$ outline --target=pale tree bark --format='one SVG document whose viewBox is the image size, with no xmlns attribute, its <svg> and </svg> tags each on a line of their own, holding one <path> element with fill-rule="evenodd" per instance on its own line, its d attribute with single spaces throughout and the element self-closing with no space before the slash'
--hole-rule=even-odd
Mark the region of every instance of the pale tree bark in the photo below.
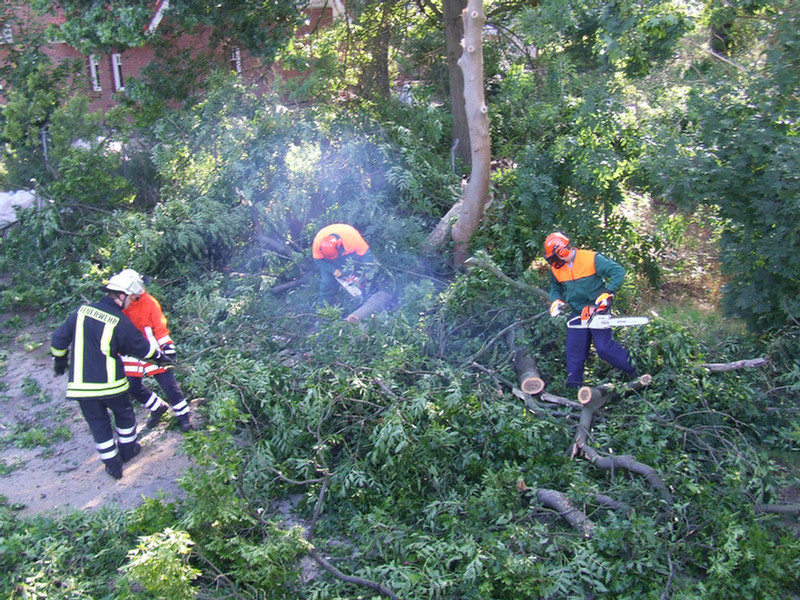
<svg viewBox="0 0 800 600">
<path fill-rule="evenodd" d="M 449 79 L 449 88 L 451 104 L 452 128 L 452 138 L 454 149 L 454 155 L 466 165 L 471 163 L 471 150 L 469 129 L 464 101 L 464 75 L 458 64 L 458 60 L 462 53 L 461 41 L 464 34 L 462 12 L 467 4 L 467 0 L 442 0 L 445 35 L 445 48 Z"/>
<path fill-rule="evenodd" d="M 454 244 L 453 262 L 456 268 L 462 268 L 466 259 L 468 242 L 478 228 L 486 204 L 489 187 L 491 154 L 488 111 L 484 96 L 483 73 L 482 32 L 486 20 L 482 0 L 470 0 L 462 13 L 464 29 L 463 52 L 457 63 L 464 74 L 464 102 L 469 126 L 471 157 L 471 175 L 466 187 L 460 211 L 451 233 Z"/>
</svg>

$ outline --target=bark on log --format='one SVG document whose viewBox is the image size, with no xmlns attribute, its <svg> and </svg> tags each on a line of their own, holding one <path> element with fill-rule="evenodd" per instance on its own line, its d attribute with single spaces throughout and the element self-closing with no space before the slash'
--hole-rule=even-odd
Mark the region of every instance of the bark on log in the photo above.
<svg viewBox="0 0 800 600">
<path fill-rule="evenodd" d="M 476 256 L 472 256 L 464 262 L 467 267 L 477 267 L 485 269 L 489 271 L 503 281 L 516 288 L 526 293 L 539 296 L 546 302 L 549 302 L 549 296 L 547 292 L 540 288 L 517 281 L 506 275 L 500 268 L 488 261 Z"/>
<path fill-rule="evenodd" d="M 650 485 L 659 491 L 661 495 L 668 503 L 672 503 L 672 496 L 667 487 L 662 480 L 655 469 L 647 465 L 636 460 L 633 456 L 627 455 L 623 455 L 608 457 L 600 457 L 596 450 L 590 446 L 586 445 L 580 448 L 584 453 L 587 459 L 600 469 L 609 470 L 622 468 L 634 473 L 644 476 Z"/>
<path fill-rule="evenodd" d="M 800 513 L 800 504 L 773 505 L 771 504 L 761 504 L 755 506 L 755 512 L 758 513 L 783 514 L 791 514 Z"/>
<path fill-rule="evenodd" d="M 711 363 L 701 364 L 700 366 L 711 372 L 720 372 L 733 370 L 741 368 L 753 368 L 765 365 L 769 361 L 765 358 L 762 357 L 754 359 L 748 359 L 727 363 Z"/>
<path fill-rule="evenodd" d="M 558 396 L 545 392 L 540 395 L 540 400 L 547 402 L 558 404 L 572 408 L 576 408 L 581 409 L 582 405 L 577 402 Z"/>
<path fill-rule="evenodd" d="M 376 313 L 381 311 L 387 307 L 393 298 L 389 293 L 383 291 L 379 291 L 372 295 L 359 307 L 347 316 L 345 320 L 351 323 L 357 323 L 362 320 L 371 317 Z"/>
<path fill-rule="evenodd" d="M 587 443 L 593 419 L 595 412 L 611 400 L 616 399 L 627 393 L 640 390 L 649 385 L 652 379 L 651 375 L 646 374 L 621 386 L 606 384 L 596 387 L 583 386 L 578 393 L 578 398 L 582 408 L 576 440 L 572 447 L 571 456 L 573 459 Z"/>
<path fill-rule="evenodd" d="M 585 406 L 593 406 L 599 402 L 606 403 L 611 400 L 619 398 L 620 396 L 633 391 L 638 391 L 648 386 L 652 380 L 652 375 L 645 374 L 640 377 L 623 385 L 605 384 L 595 387 L 585 386 L 580 388 L 578 392 L 578 399 L 581 404 Z"/>
<path fill-rule="evenodd" d="M 631 508 L 628 504 L 616 500 L 606 495 L 597 493 L 595 496 L 596 501 L 602 506 L 615 510 L 619 510 L 623 511 L 627 513 L 630 512 Z"/>
<path fill-rule="evenodd" d="M 568 497 L 563 493 L 553 490 L 541 488 L 537 492 L 537 498 L 540 504 L 546 507 L 556 510 L 560 516 L 566 520 L 573 528 L 583 533 L 584 537 L 588 538 L 592 537 L 594 530 L 594 525 L 583 512 L 574 507 Z"/>
<path fill-rule="evenodd" d="M 515 372 L 518 378 L 520 388 L 523 392 L 533 395 L 538 394 L 545 388 L 545 383 L 542 378 L 534 360 L 526 355 L 521 348 L 514 349 L 514 362 Z"/>
</svg>

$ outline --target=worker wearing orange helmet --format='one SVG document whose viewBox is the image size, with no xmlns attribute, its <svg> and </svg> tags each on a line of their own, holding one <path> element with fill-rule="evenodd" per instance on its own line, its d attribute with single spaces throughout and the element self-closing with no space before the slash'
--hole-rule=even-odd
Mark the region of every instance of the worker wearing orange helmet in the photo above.
<svg viewBox="0 0 800 600">
<path fill-rule="evenodd" d="M 324 227 L 315 235 L 312 245 L 312 254 L 320 275 L 318 298 L 318 304 L 334 304 L 337 291 L 342 286 L 355 300 L 364 301 L 371 290 L 377 270 L 377 264 L 367 243 L 358 231 L 351 224 L 335 223 Z"/>
<path fill-rule="evenodd" d="M 599 253 L 589 250 L 578 249 L 570 245 L 570 240 L 563 233 L 555 232 L 547 236 L 544 246 L 546 260 L 550 266 L 550 314 L 557 317 L 568 304 L 573 317 L 579 315 L 588 307 L 602 313 L 610 310 L 614 295 L 621 285 L 625 275 L 624 267 Z M 612 329 L 567 328 L 566 344 L 567 387 L 580 387 L 583 383 L 585 362 L 589 355 L 590 347 L 593 342 L 598 356 L 616 368 L 632 376 L 636 373 L 626 350 L 612 338 Z"/>
</svg>

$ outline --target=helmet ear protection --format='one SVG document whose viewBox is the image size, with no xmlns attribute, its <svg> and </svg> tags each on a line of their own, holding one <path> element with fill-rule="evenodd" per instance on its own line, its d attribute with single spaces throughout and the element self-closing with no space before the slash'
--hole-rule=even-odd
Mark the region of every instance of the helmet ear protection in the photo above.
<svg viewBox="0 0 800 600">
<path fill-rule="evenodd" d="M 342 240 L 337 234 L 331 234 L 321 240 L 319 250 L 326 259 L 330 260 L 334 260 L 339 257 L 339 250 L 342 246 Z"/>
<path fill-rule="evenodd" d="M 554 255 L 561 259 L 567 259 L 572 249 L 568 246 L 564 246 L 562 247 L 554 247 Z"/>
</svg>

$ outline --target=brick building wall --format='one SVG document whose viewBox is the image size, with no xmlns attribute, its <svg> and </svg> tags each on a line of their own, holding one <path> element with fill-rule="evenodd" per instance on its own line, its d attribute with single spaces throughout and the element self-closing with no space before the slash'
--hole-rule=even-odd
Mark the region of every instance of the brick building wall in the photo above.
<svg viewBox="0 0 800 600">
<path fill-rule="evenodd" d="M 90 100 L 90 111 L 105 112 L 117 105 L 116 94 L 124 90 L 127 81 L 132 78 L 138 78 L 143 68 L 155 60 L 153 48 L 149 46 L 128 49 L 118 53 L 85 55 L 64 43 L 54 43 L 42 49 L 54 62 L 67 59 L 79 59 L 84 66 L 79 80 L 73 82 L 76 88 L 82 90 Z M 266 65 L 243 50 L 230 47 L 217 49 L 211 59 L 218 66 L 228 66 L 239 71 L 244 83 L 255 85 L 257 90 L 267 91 L 272 80 L 275 65 Z M 297 35 L 302 38 L 313 30 L 331 23 L 337 3 L 311 2 L 311 7 L 307 9 L 307 23 L 298 29 Z M 174 38 L 171 43 L 176 51 L 187 49 L 197 52 L 208 51 L 208 41 L 212 31 L 206 30 L 194 36 L 185 35 Z M 14 10 L 25 26 L 43 26 L 49 23 L 58 24 L 58 17 L 46 19 L 33 15 L 25 3 L 19 3 Z M 4 59 L 4 48 L 0 43 L 0 60 Z M 12 37 L 20 33 L 11 30 Z M 0 92 L 0 103 L 5 101 Z"/>
</svg>

